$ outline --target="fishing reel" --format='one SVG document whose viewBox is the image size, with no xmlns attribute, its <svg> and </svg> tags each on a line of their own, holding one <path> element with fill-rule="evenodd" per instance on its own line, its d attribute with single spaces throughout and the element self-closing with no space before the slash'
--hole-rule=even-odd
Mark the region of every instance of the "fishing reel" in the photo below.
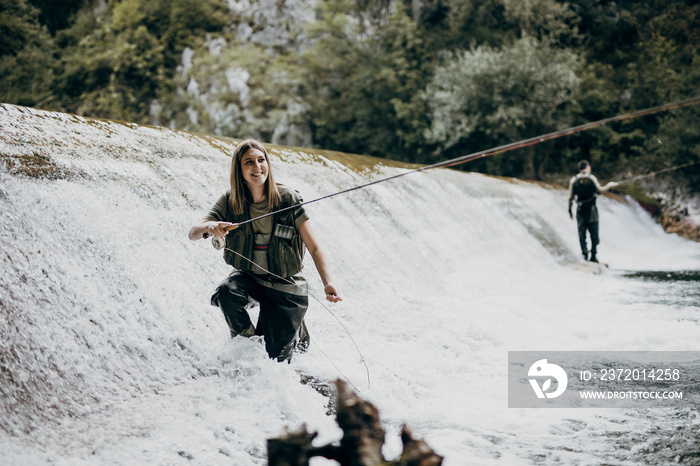
<svg viewBox="0 0 700 466">
<path fill-rule="evenodd" d="M 207 238 L 211 236 L 211 239 L 212 245 L 215 249 L 219 250 L 224 249 L 226 244 L 225 237 L 224 238 L 220 238 L 214 235 L 210 235 L 209 233 L 204 233 L 203 237 L 206 239 Z"/>
<path fill-rule="evenodd" d="M 212 245 L 215 249 L 220 250 L 224 248 L 226 243 L 225 238 L 220 238 L 216 236 L 212 236 L 211 243 L 212 241 Z"/>
</svg>

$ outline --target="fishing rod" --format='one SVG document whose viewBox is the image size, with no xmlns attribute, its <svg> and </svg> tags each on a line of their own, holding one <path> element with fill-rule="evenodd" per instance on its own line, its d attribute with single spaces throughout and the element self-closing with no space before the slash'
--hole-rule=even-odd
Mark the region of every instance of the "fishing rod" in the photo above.
<svg viewBox="0 0 700 466">
<path fill-rule="evenodd" d="M 700 162 L 692 162 L 660 170 L 654 171 L 645 174 L 634 176 L 614 183 L 618 185 L 625 183 L 631 182 L 636 180 L 654 176 L 658 174 L 672 171 L 700 164 Z"/>
<path fill-rule="evenodd" d="M 700 97 L 694 98 L 658 106 L 649 108 L 626 114 L 615 116 L 569 128 L 530 138 L 462 156 L 428 165 L 394 175 L 340 191 L 274 211 L 260 216 L 237 223 L 238 226 L 288 210 L 317 202 L 337 196 L 409 175 L 437 168 L 445 168 L 460 165 L 475 159 L 482 158 L 537 144 L 562 137 L 581 132 L 613 122 L 640 117 L 666 111 L 700 104 Z"/>
</svg>

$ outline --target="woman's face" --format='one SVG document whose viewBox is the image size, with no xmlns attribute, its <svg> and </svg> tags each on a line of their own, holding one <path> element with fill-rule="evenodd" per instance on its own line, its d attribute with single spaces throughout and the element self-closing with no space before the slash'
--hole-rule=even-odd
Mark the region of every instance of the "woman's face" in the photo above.
<svg viewBox="0 0 700 466">
<path fill-rule="evenodd" d="M 266 157 L 264 153 L 257 149 L 251 148 L 245 153 L 241 159 L 241 171 L 243 178 L 250 190 L 256 187 L 264 187 L 266 181 L 268 177 L 268 172 L 269 170 Z"/>
</svg>

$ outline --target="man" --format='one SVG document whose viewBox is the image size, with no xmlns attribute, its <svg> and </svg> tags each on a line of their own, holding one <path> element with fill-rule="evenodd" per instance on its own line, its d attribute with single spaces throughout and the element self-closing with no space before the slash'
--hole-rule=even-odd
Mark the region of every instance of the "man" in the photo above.
<svg viewBox="0 0 700 466">
<path fill-rule="evenodd" d="M 589 260 L 592 262 L 598 262 L 596 255 L 599 242 L 598 231 L 598 223 L 599 219 L 596 204 L 596 198 L 599 193 L 607 191 L 618 184 L 614 182 L 610 182 L 606 186 L 601 187 L 596 177 L 591 174 L 591 167 L 588 161 L 583 160 L 578 163 L 579 173 L 570 180 L 569 187 L 569 194 L 568 207 L 569 215 L 573 220 L 572 206 L 575 197 L 576 198 L 577 208 L 576 216 L 577 220 L 580 245 L 584 260 Z M 588 231 L 591 241 L 590 258 L 588 250 L 586 234 Z"/>
</svg>

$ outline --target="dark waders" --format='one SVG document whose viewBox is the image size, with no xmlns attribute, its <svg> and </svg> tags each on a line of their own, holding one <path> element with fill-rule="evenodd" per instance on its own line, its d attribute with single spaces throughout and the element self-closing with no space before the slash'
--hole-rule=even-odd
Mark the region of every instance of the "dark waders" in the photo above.
<svg viewBox="0 0 700 466">
<path fill-rule="evenodd" d="M 290 294 L 261 285 L 246 272 L 236 271 L 224 280 L 217 288 L 211 299 L 211 304 L 221 309 L 231 332 L 232 337 L 239 335 L 248 336 L 258 335 L 264 337 L 266 350 L 270 358 L 275 358 L 279 361 L 290 360 L 296 346 L 303 352 L 308 346 L 308 334 L 303 319 L 308 307 L 308 296 Z M 252 300 L 259 302 L 260 310 L 257 325 L 253 326 L 247 309 L 253 305 Z"/>
<path fill-rule="evenodd" d="M 579 205 L 577 211 L 577 220 L 580 245 L 583 256 L 588 260 L 588 254 L 587 239 L 586 234 L 589 233 L 591 241 L 590 256 L 591 261 L 596 259 L 597 247 L 599 243 L 598 228 L 598 217 L 597 208 L 594 201 L 583 205 Z"/>
</svg>

